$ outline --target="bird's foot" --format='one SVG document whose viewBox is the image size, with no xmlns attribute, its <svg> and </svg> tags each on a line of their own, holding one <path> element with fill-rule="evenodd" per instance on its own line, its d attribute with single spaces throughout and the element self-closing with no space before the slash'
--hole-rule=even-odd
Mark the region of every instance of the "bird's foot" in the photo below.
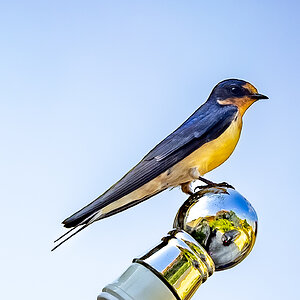
<svg viewBox="0 0 300 300">
<path fill-rule="evenodd" d="M 220 182 L 222 183 L 218 183 L 217 186 L 229 188 L 236 189 L 234 187 L 226 182 Z"/>
<path fill-rule="evenodd" d="M 201 177 L 198 179 L 202 181 L 207 184 L 202 186 L 198 186 L 194 189 L 194 193 L 196 193 L 197 190 L 200 190 L 205 188 L 216 187 L 221 187 L 230 188 L 234 189 L 235 188 L 231 185 L 225 182 L 217 183 L 210 181 Z"/>
</svg>

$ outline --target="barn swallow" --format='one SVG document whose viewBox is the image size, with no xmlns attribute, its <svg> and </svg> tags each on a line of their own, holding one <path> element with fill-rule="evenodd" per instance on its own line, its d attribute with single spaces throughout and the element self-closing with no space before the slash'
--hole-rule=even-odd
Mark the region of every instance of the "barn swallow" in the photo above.
<svg viewBox="0 0 300 300">
<path fill-rule="evenodd" d="M 259 94 L 256 88 L 248 82 L 236 79 L 229 79 L 221 82 L 215 86 L 206 102 L 199 107 L 185 122 L 150 151 L 142 160 L 115 184 L 92 202 L 62 222 L 65 228 L 71 228 L 67 233 L 54 242 L 59 242 L 52 250 L 56 249 L 60 245 L 74 235 L 94 222 L 113 215 L 134 206 L 171 187 L 181 186 L 182 190 L 187 193 L 191 193 L 190 183 L 198 179 L 208 184 L 214 184 L 201 176 L 214 169 L 226 161 L 234 150 L 239 139 L 242 127 L 242 118 L 246 110 L 255 102 L 260 99 L 268 99 L 266 95 Z M 77 230 L 71 233 L 75 229 Z"/>
</svg>

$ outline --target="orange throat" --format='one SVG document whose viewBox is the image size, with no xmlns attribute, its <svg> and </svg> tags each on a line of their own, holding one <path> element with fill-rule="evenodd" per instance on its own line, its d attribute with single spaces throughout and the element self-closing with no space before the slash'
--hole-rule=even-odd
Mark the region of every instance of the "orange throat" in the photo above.
<svg viewBox="0 0 300 300">
<path fill-rule="evenodd" d="M 241 98 L 229 98 L 225 100 L 217 100 L 218 103 L 222 105 L 235 105 L 238 109 L 241 116 L 243 116 L 246 110 L 255 102 L 256 102 L 256 99 L 253 99 L 249 97 L 245 97 Z"/>
</svg>

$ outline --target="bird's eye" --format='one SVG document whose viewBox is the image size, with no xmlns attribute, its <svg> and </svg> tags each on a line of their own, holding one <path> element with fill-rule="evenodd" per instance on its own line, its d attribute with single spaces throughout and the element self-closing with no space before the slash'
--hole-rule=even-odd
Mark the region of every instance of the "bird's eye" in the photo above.
<svg viewBox="0 0 300 300">
<path fill-rule="evenodd" d="M 242 92 L 241 88 L 234 86 L 236 87 L 231 87 L 231 93 L 236 96 L 243 94 L 242 93 Z"/>
</svg>

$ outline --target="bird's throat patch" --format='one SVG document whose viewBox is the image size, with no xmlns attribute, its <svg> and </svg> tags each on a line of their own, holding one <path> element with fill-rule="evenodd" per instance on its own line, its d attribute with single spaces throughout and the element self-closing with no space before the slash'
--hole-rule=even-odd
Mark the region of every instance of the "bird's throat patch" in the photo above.
<svg viewBox="0 0 300 300">
<path fill-rule="evenodd" d="M 241 116 L 243 116 L 245 112 L 256 100 L 257 99 L 253 99 L 247 96 L 243 96 L 245 97 L 235 97 L 229 98 L 222 100 L 217 100 L 217 102 L 221 105 L 233 105 L 237 107 Z"/>
</svg>

